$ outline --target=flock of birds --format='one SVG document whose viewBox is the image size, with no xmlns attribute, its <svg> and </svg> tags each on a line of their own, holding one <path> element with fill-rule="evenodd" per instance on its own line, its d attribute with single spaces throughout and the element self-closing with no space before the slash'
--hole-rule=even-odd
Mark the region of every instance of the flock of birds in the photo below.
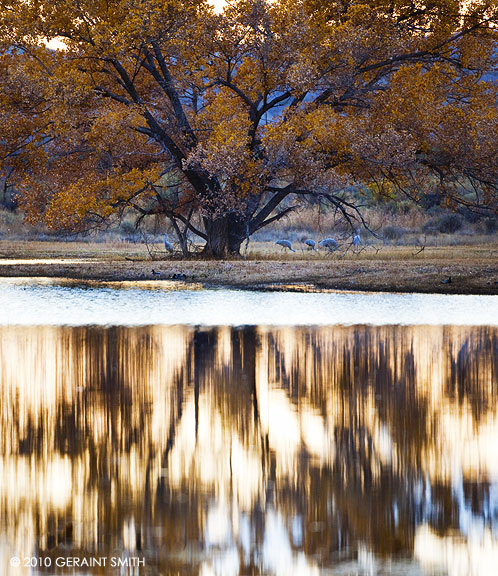
<svg viewBox="0 0 498 576">
<path fill-rule="evenodd" d="M 327 249 L 332 252 L 339 248 L 338 242 L 333 238 L 329 237 L 318 242 L 318 246 Z M 280 246 L 293 252 L 297 252 L 292 246 L 291 240 L 283 239 L 278 239 L 275 244 Z M 361 243 L 361 230 L 358 228 L 352 238 L 352 242 L 351 243 L 354 249 L 358 248 Z M 165 233 L 163 239 L 165 250 L 170 253 L 174 253 L 174 246 L 169 241 Z M 312 239 L 305 239 L 304 244 L 312 251 L 316 251 L 316 241 Z M 169 277 L 173 280 L 179 280 L 186 281 L 186 276 L 182 273 L 175 273 Z M 443 284 L 448 284 L 452 283 L 451 276 L 441 282 Z M 160 276 L 162 272 L 158 272 L 152 269 L 153 276 Z"/>
<path fill-rule="evenodd" d="M 326 238 L 318 242 L 318 246 L 327 249 L 332 252 L 338 249 L 339 245 L 337 241 L 333 238 Z M 291 241 L 284 239 L 278 239 L 275 244 L 280 246 L 293 252 L 297 251 L 292 247 Z M 357 229 L 355 234 L 353 235 L 352 244 L 353 247 L 356 248 L 361 245 L 361 230 Z M 311 250 L 316 250 L 316 241 L 312 239 L 305 239 L 304 244 Z"/>
<path fill-rule="evenodd" d="M 333 238 L 326 238 L 318 242 L 318 246 L 327 249 L 332 252 L 339 248 L 338 242 Z M 280 246 L 293 252 L 297 252 L 292 246 L 291 240 L 283 239 L 278 239 L 275 244 Z M 358 247 L 361 243 L 360 229 L 357 229 L 355 234 L 353 235 L 352 244 L 354 248 Z M 174 253 L 174 247 L 169 241 L 165 233 L 163 239 L 165 250 L 170 253 Z M 312 239 L 305 239 L 304 244 L 311 250 L 316 250 L 316 241 Z"/>
</svg>

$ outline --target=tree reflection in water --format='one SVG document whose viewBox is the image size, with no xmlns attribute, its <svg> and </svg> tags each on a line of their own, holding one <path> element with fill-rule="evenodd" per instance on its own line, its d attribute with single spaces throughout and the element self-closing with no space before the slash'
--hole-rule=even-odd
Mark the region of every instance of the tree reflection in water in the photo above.
<svg viewBox="0 0 498 576">
<path fill-rule="evenodd" d="M 239 573 L 316 574 L 321 567 L 372 573 L 389 562 L 393 573 L 419 569 L 454 574 L 457 566 L 478 567 L 477 574 L 491 574 L 498 562 L 498 353 L 497 328 L 423 327 L 237 328 L 142 327 L 138 328 L 0 327 L 0 559 L 14 555 L 145 556 L 148 571 L 235 575 Z"/>
</svg>

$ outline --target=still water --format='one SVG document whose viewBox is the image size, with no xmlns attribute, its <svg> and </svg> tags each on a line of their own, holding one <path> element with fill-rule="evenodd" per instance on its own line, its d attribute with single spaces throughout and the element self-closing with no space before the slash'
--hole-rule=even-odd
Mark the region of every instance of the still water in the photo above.
<svg viewBox="0 0 498 576">
<path fill-rule="evenodd" d="M 498 296 L 423 294 L 402 294 L 347 292 L 313 293 L 246 291 L 223 289 L 188 289 L 180 283 L 164 281 L 103 283 L 68 281 L 62 282 L 49 279 L 0 279 L 0 325 L 149 325 L 154 324 L 215 325 L 291 325 L 300 326 L 369 324 L 374 325 L 498 325 Z"/>
<path fill-rule="evenodd" d="M 393 325 L 352 325 L 302 326 L 153 324 L 123 325 L 70 325 L 43 323 L 35 313 L 30 326 L 10 321 L 3 307 L 0 339 L 0 573 L 9 575 L 42 574 L 180 574 L 209 576 L 247 574 L 305 575 L 496 575 L 498 567 L 498 331 L 491 298 L 488 302 L 489 325 Z M 52 566 L 31 568 L 22 565 L 33 556 Z M 64 567 L 69 558 L 74 563 L 88 561 L 90 568 Z M 106 566 L 90 566 L 94 559 L 106 559 Z M 94 301 L 97 293 L 87 288 L 83 292 Z M 20 557 L 20 567 L 10 565 L 11 557 Z M 128 566 L 110 567 L 117 559 Z M 69 291 L 68 298 L 82 297 Z"/>
</svg>

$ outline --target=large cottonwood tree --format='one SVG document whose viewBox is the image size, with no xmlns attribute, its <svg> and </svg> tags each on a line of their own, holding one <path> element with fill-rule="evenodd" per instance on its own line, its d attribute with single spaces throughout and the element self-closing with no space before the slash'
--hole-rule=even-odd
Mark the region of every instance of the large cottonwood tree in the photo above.
<svg viewBox="0 0 498 576">
<path fill-rule="evenodd" d="M 398 190 L 416 199 L 435 190 L 452 206 L 462 203 L 482 211 L 496 211 L 498 178 L 498 121 L 495 85 L 492 74 L 496 70 L 498 3 L 485 0 L 424 2 L 412 1 L 235 0 L 219 15 L 203 0 L 0 0 L 0 31 L 7 76 L 21 63 L 26 77 L 18 83 L 19 93 L 37 102 L 35 112 L 14 112 L 35 124 L 18 160 L 24 203 L 30 218 L 42 217 L 54 227 L 83 227 L 91 216 L 105 218 L 129 205 L 143 215 L 163 213 L 172 221 L 186 251 L 186 230 L 206 241 L 205 252 L 218 257 L 238 252 L 244 239 L 309 200 L 329 203 L 351 225 L 359 218 L 357 192 L 362 186 L 389 193 Z M 62 52 L 40 49 L 40 41 L 57 39 L 65 43 Z M 4 108 L 11 116 L 19 105 L 10 99 Z"/>
</svg>

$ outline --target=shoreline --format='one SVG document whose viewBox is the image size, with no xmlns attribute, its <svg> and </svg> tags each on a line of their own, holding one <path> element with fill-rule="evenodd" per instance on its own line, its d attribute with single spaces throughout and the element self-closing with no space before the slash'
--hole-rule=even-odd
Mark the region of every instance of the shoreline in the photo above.
<svg viewBox="0 0 498 576">
<path fill-rule="evenodd" d="M 121 261 L 41 262 L 9 262 L 3 258 L 0 262 L 0 278 L 71 280 L 75 282 L 121 283 L 125 282 L 136 283 L 158 282 L 186 288 L 226 288 L 246 290 L 304 292 L 327 292 L 334 291 L 454 294 L 498 295 L 498 264 L 467 265 L 447 263 L 416 263 L 398 262 L 370 263 L 366 262 L 316 263 L 310 266 L 308 262 L 297 261 L 291 262 L 274 261 L 268 270 L 268 264 L 249 261 L 145 261 L 125 262 Z"/>
<path fill-rule="evenodd" d="M 428 246 L 421 254 L 412 246 L 400 246 L 366 247 L 358 254 L 318 253 L 289 254 L 275 251 L 273 243 L 254 243 L 247 260 L 241 259 L 220 260 L 190 259 L 185 260 L 167 257 L 160 245 L 153 245 L 150 253 L 143 244 L 80 242 L 0 241 L 0 278 L 55 278 L 86 282 L 133 282 L 162 281 L 193 288 L 231 288 L 249 290 L 314 292 L 341 291 L 494 295 L 498 295 L 498 239 L 492 239 L 489 243 L 452 246 Z"/>
</svg>

